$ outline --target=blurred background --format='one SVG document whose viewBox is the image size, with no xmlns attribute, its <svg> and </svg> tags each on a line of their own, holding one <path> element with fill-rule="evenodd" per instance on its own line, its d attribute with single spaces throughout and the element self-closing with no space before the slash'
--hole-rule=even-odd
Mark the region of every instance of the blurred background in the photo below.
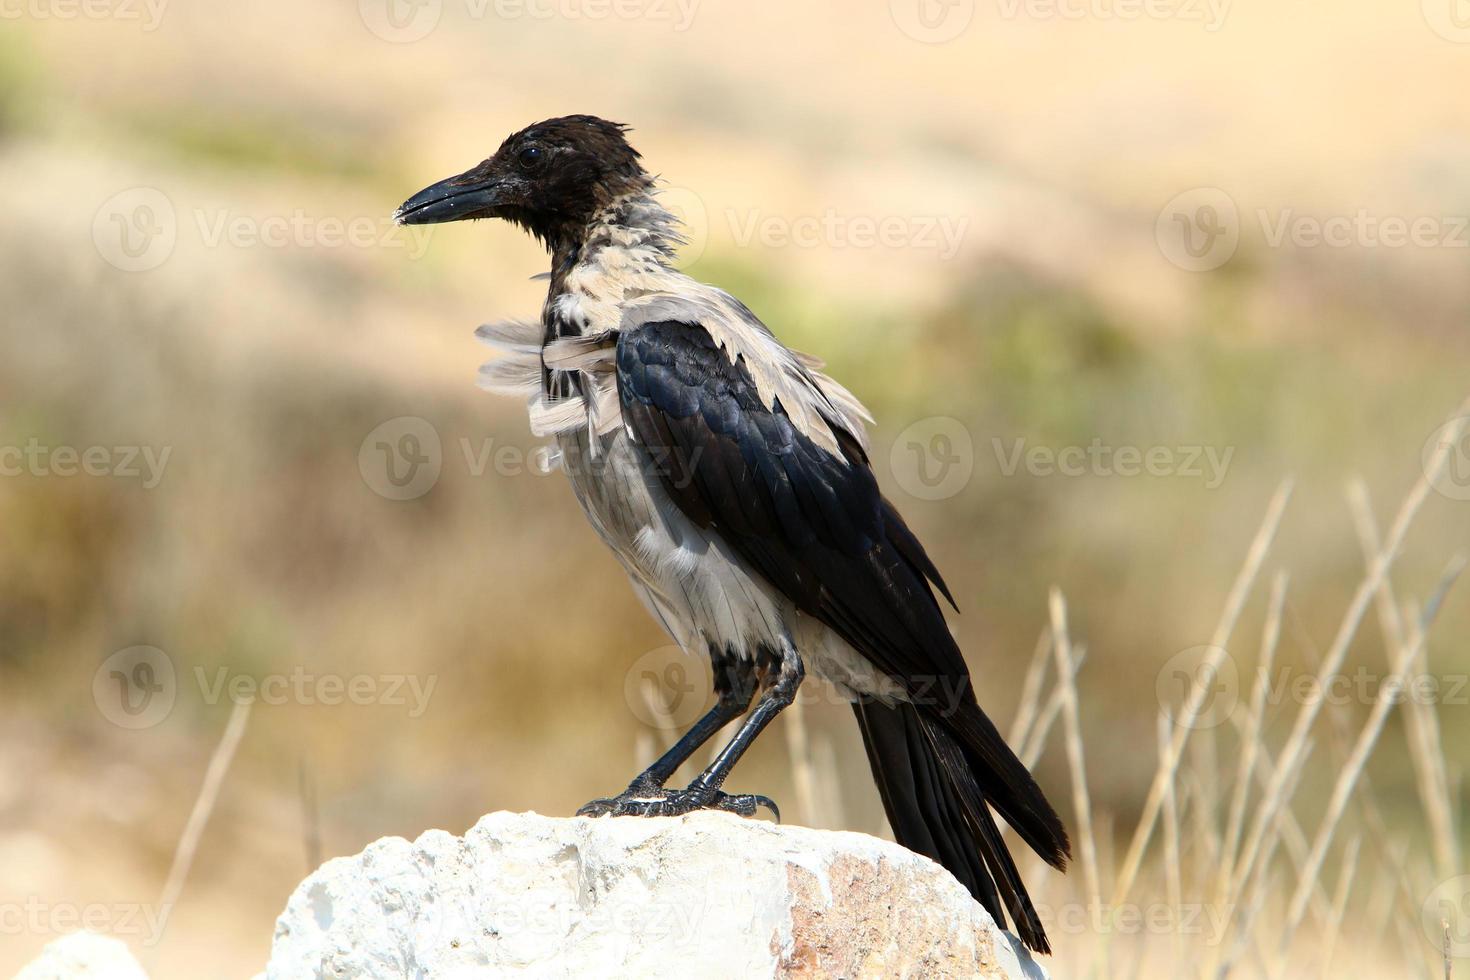
<svg viewBox="0 0 1470 980">
<path fill-rule="evenodd" d="M 1072 650 L 1087 649 L 1077 682 L 1088 794 L 1106 898 L 1156 773 L 1159 711 L 1173 711 L 1217 623 L 1274 493 L 1290 477 L 1293 491 L 1228 643 L 1227 705 L 1181 768 L 1200 825 L 1180 847 L 1206 865 L 1222 834 L 1210 794 L 1227 799 L 1277 574 L 1289 576 L 1261 740 L 1281 746 L 1302 704 L 1286 682 L 1311 676 L 1338 636 L 1368 566 L 1347 488 L 1356 485 L 1383 533 L 1416 480 L 1425 492 L 1391 575 L 1347 645 L 1344 671 L 1369 673 L 1323 710 L 1293 804 L 1308 844 L 1391 663 L 1394 612 L 1427 605 L 1470 536 L 1470 446 L 1442 426 L 1470 391 L 1470 24 L 1454 0 L 1302 6 L 1255 0 L 879 0 L 867 4 L 644 0 L 368 0 L 313 4 L 197 0 L 0 3 L 0 896 L 0 970 L 17 968 L 58 935 L 84 925 L 125 938 L 157 978 L 248 977 L 263 965 L 286 896 L 316 864 L 384 836 L 464 829 L 497 808 L 563 815 L 620 787 L 704 698 L 703 665 L 674 657 L 556 475 L 543 475 L 522 405 L 476 391 L 477 323 L 539 312 L 546 259 L 529 237 L 498 223 L 397 229 L 388 216 L 411 192 L 487 157 L 507 134 L 543 117 L 585 111 L 624 122 L 691 232 L 684 267 L 740 296 L 788 344 L 815 354 L 874 411 L 874 468 L 960 599 L 954 623 L 991 716 L 1012 731 L 1029 664 L 1048 664 L 1049 588 L 1065 593 Z M 1470 741 L 1470 606 L 1450 591 L 1424 648 L 1443 766 L 1433 806 L 1405 713 L 1390 711 L 1330 847 L 1292 971 L 1320 969 L 1320 931 L 1331 931 L 1343 962 L 1428 973 L 1440 954 L 1419 906 L 1446 898 L 1458 955 L 1470 955 L 1460 779 Z M 792 822 L 887 833 L 849 710 L 815 692 L 746 757 L 732 786 L 775 796 Z M 1194 944 L 1223 940 L 1174 929 L 1112 941 L 1087 923 L 1053 927 L 1057 975 L 1168 975 Z M 1057 722 L 1037 775 L 1075 830 L 1075 781 Z M 1062 907 L 1087 891 L 1081 867 L 1065 879 L 1022 865 L 1040 905 Z M 1293 893 L 1295 868 L 1285 851 L 1263 868 L 1263 909 Z M 1239 972 L 1269 972 L 1276 939 L 1250 938 Z M 1168 895 L 1172 862 L 1144 872 L 1132 900 Z M 1349 845 L 1359 866 L 1340 916 L 1330 914 Z M 562 586 L 574 568 L 596 572 L 574 595 Z"/>
</svg>

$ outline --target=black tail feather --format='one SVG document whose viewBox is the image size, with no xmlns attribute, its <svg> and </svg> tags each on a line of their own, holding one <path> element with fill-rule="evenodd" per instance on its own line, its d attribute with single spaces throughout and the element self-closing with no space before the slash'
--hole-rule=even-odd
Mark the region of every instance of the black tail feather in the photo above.
<svg viewBox="0 0 1470 980">
<path fill-rule="evenodd" d="M 889 822 L 899 843 L 938 862 L 952 873 L 1003 927 L 1008 915 L 1024 944 L 1041 954 L 1051 952 L 1045 931 L 987 805 L 995 806 L 1040 855 L 1059 868 L 1064 865 L 1070 847 L 1060 822 L 1020 762 L 1001 768 L 991 764 L 992 744 L 982 753 L 961 744 L 943 723 L 910 704 L 885 705 L 868 702 L 853 705 Z M 1026 780 L 1018 785 L 1013 775 L 1018 767 Z M 1017 813 L 1020 824 L 1013 822 L 1007 810 Z M 998 745 L 1010 754 L 997 732 Z"/>
<path fill-rule="evenodd" d="M 937 757 L 929 748 L 916 712 L 892 710 L 878 705 L 854 705 L 877 786 L 895 836 L 903 846 L 932 858 L 946 868 L 988 909 L 998 908 L 998 896 L 978 852 L 968 842 L 962 807 L 939 768 Z"/>
<path fill-rule="evenodd" d="M 991 721 L 971 698 L 947 713 L 942 724 L 937 718 L 929 721 L 928 730 L 951 734 L 963 747 L 963 755 L 984 800 L 994 807 L 1025 842 L 1053 867 L 1064 871 L 1070 855 L 1070 844 L 1064 826 L 1025 766 L 1014 753 Z"/>
</svg>

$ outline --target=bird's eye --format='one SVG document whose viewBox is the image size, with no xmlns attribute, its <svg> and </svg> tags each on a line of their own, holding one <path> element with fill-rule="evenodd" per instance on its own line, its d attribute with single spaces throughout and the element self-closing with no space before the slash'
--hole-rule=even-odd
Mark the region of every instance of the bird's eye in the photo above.
<svg viewBox="0 0 1470 980">
<path fill-rule="evenodd" d="M 539 168 L 545 160 L 545 152 L 541 147 L 530 146 L 521 150 L 517 157 L 518 164 L 523 171 L 533 171 Z"/>
</svg>

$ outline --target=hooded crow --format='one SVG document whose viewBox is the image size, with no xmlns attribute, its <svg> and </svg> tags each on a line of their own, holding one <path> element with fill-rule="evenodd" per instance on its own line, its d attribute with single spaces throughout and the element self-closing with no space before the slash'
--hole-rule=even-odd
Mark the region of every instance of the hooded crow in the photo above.
<svg viewBox="0 0 1470 980">
<path fill-rule="evenodd" d="M 1045 861 L 1062 870 L 1070 853 L 1066 831 L 1044 795 L 977 703 L 968 668 L 934 593 L 954 601 L 921 544 L 877 486 L 867 453 L 865 408 L 849 391 L 821 372 L 821 362 L 787 348 L 738 300 L 675 269 L 679 223 L 658 201 L 655 183 L 626 139 L 627 127 L 585 114 L 542 121 L 509 136 L 489 160 L 411 196 L 394 216 L 405 225 L 500 217 L 529 230 L 551 252 L 550 288 L 539 322 L 490 324 L 479 333 L 505 355 L 482 368 L 482 386 L 527 397 L 532 430 L 555 439 L 554 454 L 589 521 L 621 562 L 640 598 L 685 652 L 712 659 L 716 706 L 621 794 L 583 807 L 586 815 L 675 815 L 707 807 L 749 815 L 769 799 L 722 792 L 727 775 L 754 739 L 794 698 L 808 670 L 849 697 L 882 801 L 897 841 L 945 866 L 1002 925 L 1008 914 L 1025 945 L 1049 953 L 1047 937 L 995 821 L 997 812 Z M 726 724 L 743 716 L 743 724 L 707 768 L 684 789 L 665 788 L 678 767 Z"/>
</svg>

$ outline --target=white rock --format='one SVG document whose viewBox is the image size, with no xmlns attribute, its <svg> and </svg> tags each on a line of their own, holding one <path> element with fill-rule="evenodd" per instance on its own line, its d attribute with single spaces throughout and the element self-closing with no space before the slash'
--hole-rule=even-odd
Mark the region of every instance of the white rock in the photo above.
<svg viewBox="0 0 1470 980">
<path fill-rule="evenodd" d="M 486 816 L 462 838 L 431 830 L 415 841 L 382 838 L 357 856 L 330 860 L 298 887 L 277 923 L 268 979 L 404 977 L 444 980 L 508 976 L 538 977 L 971 977 L 1044 980 L 1045 974 L 948 873 L 932 862 L 889 842 L 858 834 L 819 831 L 707 812 L 674 819 L 561 819 L 501 812 Z"/>
<path fill-rule="evenodd" d="M 15 980 L 147 980 L 146 974 L 123 942 L 117 939 L 88 932 L 78 932 L 67 935 L 48 944 L 39 956 L 17 974 Z"/>
</svg>

